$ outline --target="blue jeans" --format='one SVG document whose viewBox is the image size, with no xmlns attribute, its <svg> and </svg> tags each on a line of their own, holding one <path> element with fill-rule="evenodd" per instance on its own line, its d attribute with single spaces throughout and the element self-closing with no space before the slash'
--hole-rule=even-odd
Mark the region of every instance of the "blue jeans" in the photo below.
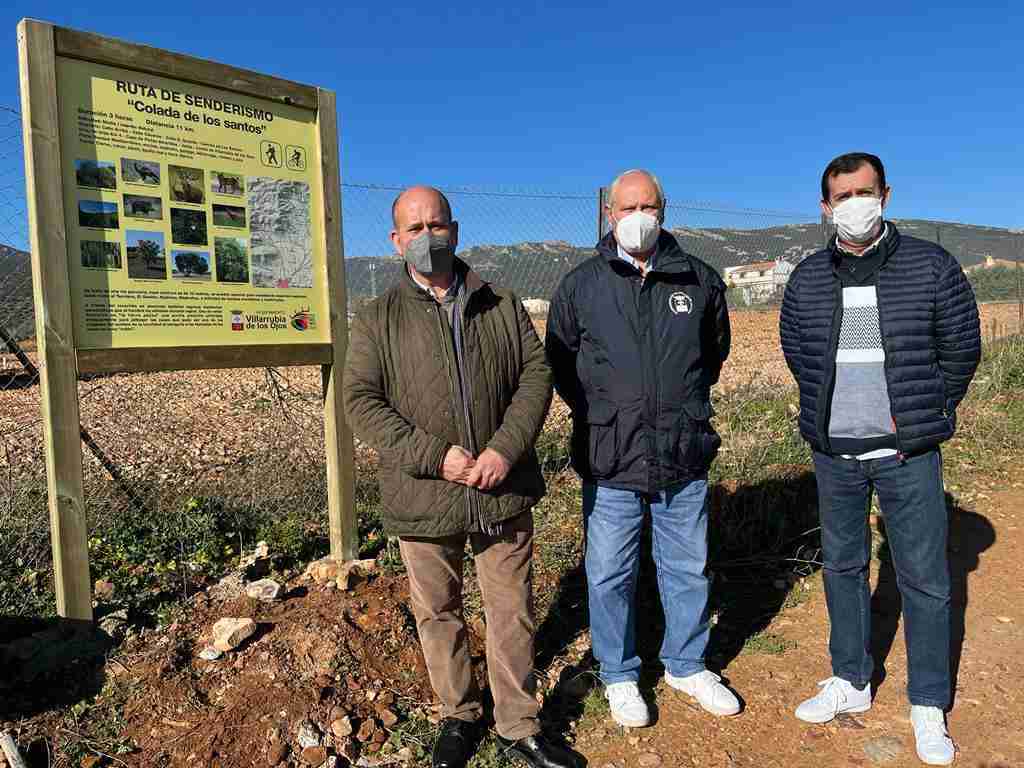
<svg viewBox="0 0 1024 768">
<path fill-rule="evenodd" d="M 600 665 L 600 677 L 606 684 L 638 680 L 641 664 L 636 648 L 636 585 L 639 566 L 641 533 L 646 513 L 651 515 L 653 556 L 666 625 L 660 657 L 668 672 L 675 676 L 685 676 L 702 671 L 709 632 L 708 610 L 709 582 L 706 575 L 707 547 L 707 477 L 665 491 L 647 494 L 609 488 L 586 483 L 583 488 L 583 508 L 586 530 L 586 568 L 593 653 Z"/>
<path fill-rule="evenodd" d="M 942 479 L 941 454 L 935 450 L 900 461 L 896 456 L 866 461 L 814 454 L 822 533 L 825 593 L 831 626 L 829 645 L 834 675 L 860 688 L 871 681 L 873 670 L 871 646 L 871 601 L 868 576 L 871 540 L 867 517 L 872 489 L 877 492 L 901 599 L 908 661 L 908 696 L 911 703 L 946 708 L 950 701 L 950 621 L 951 599 L 947 550 L 948 522 Z"/>
</svg>

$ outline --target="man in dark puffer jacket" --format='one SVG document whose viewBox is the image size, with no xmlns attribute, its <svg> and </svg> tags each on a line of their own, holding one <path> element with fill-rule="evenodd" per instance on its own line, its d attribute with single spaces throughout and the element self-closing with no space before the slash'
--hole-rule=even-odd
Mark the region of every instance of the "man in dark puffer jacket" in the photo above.
<svg viewBox="0 0 1024 768">
<path fill-rule="evenodd" d="M 837 234 L 828 247 L 803 261 L 789 280 L 781 312 L 780 331 L 785 359 L 800 388 L 800 432 L 812 447 L 818 488 L 833 676 L 820 684 L 822 691 L 799 706 L 796 717 L 809 722 L 826 722 L 841 712 L 863 712 L 871 707 L 870 595 L 868 581 L 870 534 L 866 521 L 872 489 L 878 494 L 902 597 L 908 660 L 908 692 L 918 755 L 926 764 L 945 765 L 953 761 L 954 748 L 946 730 L 944 712 L 950 702 L 950 586 L 946 546 L 948 529 L 939 445 L 954 434 L 957 409 L 980 361 L 980 325 L 974 295 L 957 260 L 936 244 L 900 234 L 881 214 L 890 197 L 881 160 L 872 154 L 852 153 L 833 159 L 822 176 L 822 210 L 836 222 Z"/>
</svg>

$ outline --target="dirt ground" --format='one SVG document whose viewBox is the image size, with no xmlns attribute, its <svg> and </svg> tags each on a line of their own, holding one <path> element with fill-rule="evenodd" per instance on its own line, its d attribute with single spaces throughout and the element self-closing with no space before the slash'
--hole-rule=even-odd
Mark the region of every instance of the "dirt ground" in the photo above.
<svg viewBox="0 0 1024 768">
<path fill-rule="evenodd" d="M 817 586 L 808 601 L 780 613 L 767 630 L 793 645 L 779 655 L 741 654 L 723 673 L 745 702 L 741 715 L 726 719 L 709 717 L 685 696 L 661 685 L 656 690 L 657 723 L 648 729 L 625 732 L 606 719 L 580 735 L 578 746 L 592 766 L 638 766 L 642 754 L 655 753 L 669 766 L 743 766 L 804 768 L 882 765 L 918 767 L 905 692 L 906 656 L 898 612 L 898 595 L 891 569 L 878 567 L 873 562 L 873 644 L 884 661 L 885 675 L 870 711 L 820 726 L 803 724 L 791 714 L 799 702 L 816 691 L 816 683 L 830 675 L 827 650 L 828 624 L 823 591 Z M 1024 484 L 983 493 L 971 510 L 956 508 L 951 525 L 951 566 L 954 588 L 954 635 L 963 634 L 954 705 L 947 722 L 959 752 L 956 765 L 977 768 L 1019 768 L 1024 765 L 1024 696 L 1019 685 L 1024 678 L 1024 588 L 1017 574 L 1024 550 Z M 874 762 L 866 754 L 864 745 L 881 737 L 893 737 L 901 753 L 888 762 Z"/>
<path fill-rule="evenodd" d="M 133 741 L 135 749 L 100 762 L 76 761 L 62 765 L 190 766 L 320 766 L 297 746 L 297 731 L 306 720 L 318 727 L 330 752 L 365 765 L 395 764 L 398 746 L 420 745 L 421 752 L 404 754 L 408 765 L 424 766 L 436 710 L 408 607 L 408 586 L 403 576 L 384 571 L 363 576 L 348 592 L 295 577 L 279 603 L 262 604 L 243 596 L 231 581 L 199 595 L 174 625 L 132 640 L 116 650 L 98 673 L 99 704 L 90 717 L 102 717 L 104 696 L 119 703 L 124 730 L 91 747 L 99 753 Z M 659 684 L 656 663 L 646 668 L 642 684 L 655 707 L 656 723 L 647 729 L 622 730 L 597 708 L 586 706 L 595 696 L 587 632 L 564 634 L 562 647 L 540 661 L 547 726 L 567 736 L 592 768 L 660 765 L 789 768 L 917 765 L 905 696 L 906 662 L 894 576 L 884 559 L 872 561 L 874 645 L 883 673 L 872 710 L 818 727 L 797 722 L 791 712 L 829 673 L 827 650 L 828 623 L 819 574 L 785 587 L 791 593 L 763 631 L 772 647 L 748 649 L 725 661 L 724 677 L 743 698 L 745 709 L 737 718 L 711 718 L 685 697 Z M 954 618 L 956 693 L 948 724 L 959 749 L 957 765 L 975 768 L 1021 768 L 1024 764 L 1024 692 L 1024 589 L 1017 567 L 1024 557 L 1024 482 L 990 483 L 972 482 L 971 503 L 954 504 L 950 545 L 954 594 Z M 69 732 L 66 715 L 42 688 L 24 685 L 5 705 L 39 714 L 0 726 L 14 729 L 33 766 L 51 766 L 39 736 Z M 225 616 L 254 618 L 258 631 L 238 649 L 213 662 L 199 658 L 214 621 Z M 585 627 L 569 602 L 555 601 L 544 621 Z M 470 636 L 478 679 L 485 685 L 481 623 L 470 620 Z M 872 761 L 864 748 L 885 737 L 892 760 Z M 354 733 L 335 737 L 329 724 L 347 716 Z M 539 561 L 537 593 L 557 589 Z M 649 611 L 641 611 L 640 635 L 651 634 Z M 497 768 L 510 764 L 490 757 L 477 768 Z"/>
<path fill-rule="evenodd" d="M 409 612 L 405 578 L 383 569 L 344 592 L 296 578 L 289 581 L 284 601 L 264 606 L 227 589 L 197 597 L 175 624 L 110 649 L 107 662 L 79 671 L 80 678 L 62 692 L 28 684 L 0 694 L 0 729 L 8 728 L 26 749 L 31 766 L 264 766 L 303 766 L 295 732 L 306 719 L 328 734 L 332 722 L 348 716 L 354 733 L 331 738 L 330 751 L 353 758 L 379 759 L 384 743 L 429 746 L 434 703 Z M 791 596 L 764 631 L 777 650 L 741 653 L 725 660 L 724 675 L 746 702 L 738 718 L 714 719 L 663 685 L 653 691 L 658 720 L 652 728 L 625 732 L 583 704 L 587 690 L 571 684 L 570 669 L 589 670 L 580 602 L 555 600 L 543 624 L 555 628 L 562 644 L 547 641 L 540 666 L 547 700 L 569 702 L 546 721 L 569 737 L 594 768 L 650 765 L 656 755 L 663 766 L 873 766 L 864 745 L 886 735 L 903 751 L 885 765 L 917 766 L 905 697 L 906 661 L 891 570 L 874 563 L 876 644 L 887 670 L 871 712 L 820 727 L 799 723 L 791 712 L 830 673 L 827 654 L 828 621 L 818 575 L 785 587 Z M 950 730 L 960 749 L 958 765 L 976 768 L 1024 768 L 1024 608 L 1024 585 L 1017 574 L 1024 557 L 1024 483 L 996 483 L 976 476 L 953 515 L 951 542 L 955 624 L 963 637 Z M 258 407 L 268 388 L 263 372 L 198 371 L 142 377 L 112 377 L 87 383 L 83 414 L 105 447 L 118 436 L 164 435 L 115 450 L 125 473 L 148 473 L 166 443 L 177 442 L 176 462 L 184 458 L 214 475 L 252 450 L 270 453 L 276 426 Z M 733 313 L 734 353 L 726 369 L 726 387 L 768 377 L 791 384 L 779 351 L 776 312 Z M 97 693 L 118 710 L 125 729 L 92 744 L 83 757 L 101 757 L 100 763 L 52 762 L 45 739 L 75 739 L 76 706 Z M 258 632 L 239 649 L 214 662 L 197 658 L 214 622 L 224 616 L 254 618 Z M 0 402 L 0 427 L 16 426 L 38 407 L 38 389 L 29 387 L 5 392 Z M 1016 330 L 1017 305 L 983 305 L 986 338 Z M 536 592 L 550 598 L 575 563 L 545 564 L 538 558 Z M 318 418 L 316 370 L 294 371 L 296 391 L 313 393 L 304 418 L 313 424 Z M 238 424 L 238 430 L 208 430 L 196 436 L 191 402 L 203 397 L 210 422 Z M 0 455 L 0 471 L 9 474 L 31 465 L 32 451 Z M 280 450 L 300 457 L 319 448 L 321 437 L 315 432 Z M 470 623 L 477 675 L 484 674 L 480 624 Z M 537 545 L 553 550 L 580 533 L 573 525 Z M 160 409 L 138 409 L 138 402 L 163 392 Z M 130 739 L 139 750 L 102 758 Z M 653 667 L 645 679 L 651 692 L 658 678 Z M 5 721 L 5 710 L 20 714 Z"/>
<path fill-rule="evenodd" d="M 408 607 L 408 586 L 404 578 L 377 574 L 363 576 L 347 592 L 299 577 L 289 584 L 279 602 L 261 603 L 242 594 L 242 582 L 232 576 L 195 598 L 181 619 L 162 630 L 131 638 L 99 669 L 81 668 L 78 675 L 96 678 L 91 693 L 99 692 L 89 733 L 104 733 L 102 717 L 118 724 L 117 732 L 84 740 L 86 756 L 101 757 L 100 762 L 80 762 L 86 767 L 115 764 L 137 766 L 223 766 L 323 764 L 302 758 L 297 731 L 308 721 L 333 755 L 371 758 L 390 737 L 390 728 L 402 719 L 430 717 L 433 697 Z M 56 734 L 57 740 L 69 727 L 53 687 L 25 684 L 7 691 L 4 707 L 30 716 L 9 725 L 27 746 L 30 765 L 50 765 L 33 734 Z M 212 625 L 222 617 L 252 618 L 257 631 L 237 648 L 214 660 L 204 660 L 199 653 L 212 642 Z M 352 726 L 349 734 L 331 732 L 331 724 L 345 718 Z M 117 754 L 119 745 L 131 745 L 129 754 Z M 70 698 L 82 697 L 80 688 Z"/>
</svg>

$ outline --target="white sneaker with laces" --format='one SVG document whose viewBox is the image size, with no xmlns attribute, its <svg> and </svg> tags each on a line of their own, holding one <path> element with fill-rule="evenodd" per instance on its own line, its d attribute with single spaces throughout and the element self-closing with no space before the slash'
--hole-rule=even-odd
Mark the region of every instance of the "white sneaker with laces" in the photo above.
<svg viewBox="0 0 1024 768">
<path fill-rule="evenodd" d="M 863 689 L 857 689 L 850 683 L 838 677 L 831 677 L 818 683 L 821 689 L 817 695 L 801 703 L 795 711 L 796 718 L 806 722 L 819 724 L 828 722 L 841 713 L 859 713 L 868 711 L 872 703 L 871 699 L 870 684 L 865 685 Z"/>
<path fill-rule="evenodd" d="M 917 705 L 911 705 L 910 715 L 915 735 L 917 755 L 922 762 L 929 765 L 949 765 L 955 760 L 955 747 L 948 734 L 943 713 L 938 707 Z"/>
<path fill-rule="evenodd" d="M 630 681 L 607 684 L 605 691 L 605 695 L 609 703 L 611 716 L 619 724 L 625 727 L 644 727 L 650 724 L 650 714 L 646 703 L 641 696 L 637 683 Z"/>
<path fill-rule="evenodd" d="M 721 678 L 716 674 L 707 670 L 684 677 L 677 677 L 665 672 L 665 682 L 671 687 L 695 698 L 704 710 L 719 716 L 729 716 L 739 714 L 741 706 L 738 699 L 727 687 L 720 682 Z"/>
</svg>

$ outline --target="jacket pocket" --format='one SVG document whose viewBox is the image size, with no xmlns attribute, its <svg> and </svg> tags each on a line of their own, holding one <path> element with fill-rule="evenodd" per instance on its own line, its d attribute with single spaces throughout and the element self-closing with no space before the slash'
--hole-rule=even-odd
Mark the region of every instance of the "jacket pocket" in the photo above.
<svg viewBox="0 0 1024 768">
<path fill-rule="evenodd" d="M 722 442 L 720 437 L 711 424 L 711 419 L 715 414 L 710 402 L 685 402 L 683 406 L 682 427 L 678 444 L 678 462 L 683 469 L 692 474 L 702 474 L 707 471 L 716 457 Z"/>
<path fill-rule="evenodd" d="M 604 401 L 590 401 L 586 416 L 588 462 L 592 475 L 606 477 L 613 475 L 618 464 L 617 408 L 611 403 Z"/>
</svg>

